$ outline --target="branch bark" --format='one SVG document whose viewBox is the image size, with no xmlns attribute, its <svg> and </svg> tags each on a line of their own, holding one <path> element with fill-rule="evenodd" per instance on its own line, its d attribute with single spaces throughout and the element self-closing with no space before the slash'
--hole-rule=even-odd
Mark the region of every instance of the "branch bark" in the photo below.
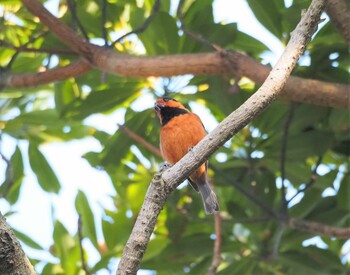
<svg viewBox="0 0 350 275">
<path fill-rule="evenodd" d="M 329 0 L 327 5 L 326 7 L 326 11 L 329 16 L 331 20 L 331 21 L 339 31 L 349 48 L 350 46 L 350 5 L 348 1 L 344 0 Z"/>
<path fill-rule="evenodd" d="M 34 275 L 36 274 L 33 267 L 23 251 L 13 232 L 6 222 L 4 217 L 0 212 L 0 274 L 5 275 L 21 274 Z"/>
<path fill-rule="evenodd" d="M 321 223 L 309 221 L 302 220 L 294 218 L 290 218 L 287 225 L 291 228 L 294 229 L 311 233 L 322 235 L 329 237 L 334 237 L 344 239 L 350 239 L 350 228 L 338 228 L 326 225 Z"/>
<path fill-rule="evenodd" d="M 119 129 L 122 131 L 132 139 L 140 144 L 147 149 L 152 153 L 157 156 L 162 157 L 160 149 L 159 149 L 148 142 L 145 139 L 133 132 L 128 128 L 124 125 L 118 124 Z"/>
<path fill-rule="evenodd" d="M 113 50 L 91 44 L 77 34 L 65 24 L 51 14 L 36 0 L 22 0 L 23 4 L 33 14 L 39 17 L 40 20 L 66 44 L 75 52 L 79 54 L 88 60 L 92 66 L 96 67 L 103 71 L 128 77 L 171 76 L 188 74 L 199 75 L 221 75 L 234 74 L 248 77 L 259 85 L 263 83 L 270 72 L 270 68 L 261 64 L 247 56 L 237 52 L 229 52 L 225 51 L 212 53 L 190 54 L 185 54 L 149 57 L 135 56 L 117 53 Z M 349 85 L 331 83 L 315 80 L 311 80 L 295 77 L 291 77 L 285 86 L 285 90 L 281 94 L 283 98 L 293 101 L 309 103 L 324 106 L 343 108 L 350 108 Z M 5 82 L 10 86 L 10 81 Z"/>
<path fill-rule="evenodd" d="M 15 74 L 5 74 L 0 76 L 0 86 L 5 85 L 3 86 L 14 88 L 23 88 L 47 84 L 55 81 L 59 81 L 64 80 L 71 77 L 77 77 L 82 75 L 91 70 L 92 68 L 87 61 L 83 59 L 80 59 L 66 66 L 53 69 L 42 72 L 36 73 L 30 73 L 17 75 Z"/>
<path fill-rule="evenodd" d="M 221 232 L 222 220 L 220 214 L 220 212 L 216 212 L 214 213 L 215 231 L 215 237 L 213 253 L 213 259 L 208 271 L 208 275 L 215 275 L 218 268 L 222 260 L 221 254 L 222 240 Z"/>
<path fill-rule="evenodd" d="M 209 134 L 178 162 L 173 166 L 161 174 L 157 174 L 151 183 L 147 192 L 144 203 L 139 214 L 131 234 L 127 242 L 120 262 L 118 268 L 117 274 L 135 274 L 139 268 L 140 264 L 156 222 L 158 216 L 165 202 L 173 190 L 207 159 L 213 153 L 236 133 L 267 108 L 281 91 L 297 61 L 305 49 L 319 21 L 321 13 L 326 5 L 325 0 L 313 0 L 308 10 L 302 17 L 296 29 L 293 31 L 292 36 L 283 54 L 260 89 L 235 111 L 227 117 Z"/>
</svg>

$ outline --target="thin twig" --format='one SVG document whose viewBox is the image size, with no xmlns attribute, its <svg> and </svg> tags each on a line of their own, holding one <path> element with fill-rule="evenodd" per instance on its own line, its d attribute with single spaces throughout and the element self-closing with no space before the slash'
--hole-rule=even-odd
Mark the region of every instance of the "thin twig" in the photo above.
<svg viewBox="0 0 350 275">
<path fill-rule="evenodd" d="M 317 162 L 312 170 L 311 176 L 309 181 L 303 188 L 299 189 L 298 190 L 287 202 L 288 205 L 296 196 L 297 196 L 301 193 L 306 191 L 308 189 L 315 183 L 318 176 L 317 171 L 318 168 L 322 161 L 323 157 L 324 156 L 319 156 Z"/>
<path fill-rule="evenodd" d="M 158 148 L 154 146 L 143 138 L 132 131 L 124 125 L 118 124 L 119 129 L 121 130 L 131 138 L 147 149 L 155 155 L 161 157 L 162 157 L 161 152 Z"/>
<path fill-rule="evenodd" d="M 270 252 L 267 258 L 269 261 L 273 262 L 277 260 L 279 249 L 283 234 L 286 228 L 285 218 L 280 218 L 278 225 L 275 231 L 271 241 L 270 244 Z"/>
<path fill-rule="evenodd" d="M 102 38 L 104 39 L 105 45 L 106 46 L 108 46 L 108 38 L 106 26 L 107 16 L 107 0 L 101 0 L 102 2 L 102 15 L 101 24 Z"/>
<path fill-rule="evenodd" d="M 26 47 L 30 44 L 34 42 L 38 39 L 48 34 L 50 32 L 46 31 L 41 33 L 36 36 L 31 37 L 22 47 Z M 20 52 L 18 50 L 11 58 L 9 62 L 6 66 L 6 70 L 10 70 L 13 64 L 18 56 Z"/>
<path fill-rule="evenodd" d="M 267 216 L 257 217 L 247 218 L 239 219 L 235 219 L 234 222 L 237 223 L 247 224 L 260 223 L 269 221 L 273 218 L 269 215 Z"/>
<path fill-rule="evenodd" d="M 278 226 L 274 233 L 272 240 L 271 239 L 270 252 L 268 258 L 272 263 L 277 259 L 280 245 L 282 238 L 284 232 L 286 227 L 286 221 L 288 218 L 288 204 L 286 198 L 286 194 L 285 177 L 286 179 L 285 171 L 286 157 L 287 153 L 288 137 L 289 130 L 292 120 L 294 112 L 294 107 L 293 102 L 290 106 L 285 122 L 284 127 L 281 144 L 280 159 L 281 185 L 281 198 L 279 216 L 278 222 Z"/>
<path fill-rule="evenodd" d="M 321 223 L 309 221 L 302 220 L 294 218 L 290 218 L 287 225 L 291 228 L 294 229 L 301 231 L 322 235 L 330 237 L 333 237 L 341 239 L 350 239 L 350 228 L 338 228 L 326 225 Z"/>
<path fill-rule="evenodd" d="M 85 258 L 83 246 L 82 242 L 83 240 L 82 228 L 83 228 L 82 218 L 80 214 L 78 216 L 78 234 L 80 250 L 80 254 L 81 258 L 82 268 L 84 271 L 86 275 L 88 275 L 90 274 L 87 267 L 85 260 Z"/>
<path fill-rule="evenodd" d="M 58 54 L 56 55 L 63 54 L 72 55 L 76 55 L 78 54 L 68 49 L 55 49 L 49 48 L 51 49 L 39 48 L 32 48 L 24 46 L 17 46 L 19 47 L 10 44 L 5 41 L 0 39 L 0 47 L 11 49 L 21 52 L 32 52 L 39 53 Z"/>
<path fill-rule="evenodd" d="M 71 13 L 72 19 L 73 24 L 77 25 L 82 34 L 87 41 L 89 41 L 89 38 L 87 33 L 85 29 L 79 19 L 77 15 L 76 7 L 76 3 L 75 0 L 68 0 L 67 2 L 69 9 Z"/>
<path fill-rule="evenodd" d="M 287 208 L 288 204 L 286 198 L 286 194 L 285 177 L 286 179 L 285 171 L 286 157 L 288 141 L 288 135 L 294 112 L 294 107 L 293 102 L 290 107 L 285 121 L 281 144 L 280 160 L 281 184 L 281 215 L 286 216 L 287 216 Z"/>
<path fill-rule="evenodd" d="M 194 40 L 206 46 L 211 49 L 215 50 L 216 51 L 222 51 L 223 49 L 217 45 L 214 44 L 209 41 L 202 36 L 198 34 L 196 34 L 190 31 L 185 27 L 183 14 L 182 10 L 183 8 L 184 0 L 180 0 L 177 9 L 177 16 L 180 23 L 179 27 L 181 31 L 189 37 Z"/>
<path fill-rule="evenodd" d="M 269 206 L 259 198 L 253 193 L 251 191 L 247 189 L 240 183 L 236 180 L 232 180 L 232 178 L 223 173 L 219 169 L 214 166 L 210 165 L 210 167 L 213 171 L 219 175 L 228 183 L 233 186 L 240 192 L 244 195 L 252 202 L 258 206 L 263 210 L 269 215 L 274 218 L 278 219 L 278 214 Z"/>
<path fill-rule="evenodd" d="M 114 47 L 115 45 L 115 44 L 119 43 L 126 37 L 132 34 L 136 34 L 144 32 L 147 28 L 154 18 L 157 12 L 160 10 L 161 2 L 160 0 L 156 0 L 153 6 L 150 14 L 149 17 L 147 17 L 143 24 L 138 28 L 123 35 L 117 39 L 113 42 L 112 41 L 111 47 Z"/>
<path fill-rule="evenodd" d="M 222 238 L 221 233 L 222 221 L 221 217 L 220 212 L 215 212 L 214 215 L 215 231 L 215 235 L 216 237 L 214 242 L 213 257 L 212 263 L 208 271 L 208 275 L 212 275 L 216 274 L 217 269 L 219 266 L 222 260 L 221 254 Z"/>
</svg>

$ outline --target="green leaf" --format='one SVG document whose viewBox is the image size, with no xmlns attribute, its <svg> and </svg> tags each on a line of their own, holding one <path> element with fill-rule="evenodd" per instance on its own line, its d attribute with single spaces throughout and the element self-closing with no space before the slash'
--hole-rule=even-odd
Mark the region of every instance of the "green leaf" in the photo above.
<svg viewBox="0 0 350 275">
<path fill-rule="evenodd" d="M 326 131 L 311 130 L 301 133 L 288 135 L 287 140 L 287 146 L 286 157 L 288 161 L 296 161 L 305 159 L 309 156 L 319 156 L 324 154 L 330 146 L 334 138 L 332 132 Z M 266 157 L 273 157 L 277 159 L 280 157 L 281 149 L 281 141 L 271 140 L 268 142 L 272 145 L 266 149 Z"/>
<path fill-rule="evenodd" d="M 256 58 L 262 53 L 265 51 L 269 51 L 269 48 L 261 42 L 253 37 L 244 33 L 244 32 L 237 31 L 234 41 L 228 45 L 234 49 L 235 49 L 243 51 L 248 54 L 256 57 Z"/>
<path fill-rule="evenodd" d="M 60 184 L 57 177 L 44 156 L 39 150 L 37 145 L 32 143 L 30 143 L 29 148 L 29 160 L 31 167 L 33 171 L 36 175 L 38 182 L 44 191 L 57 193 L 60 189 Z"/>
<path fill-rule="evenodd" d="M 62 223 L 56 220 L 54 227 L 53 237 L 54 241 L 54 247 L 53 249 L 55 253 L 60 259 L 60 264 L 66 275 L 67 274 L 76 274 L 80 269 L 78 264 L 81 260 L 80 255 L 80 247 L 73 237 L 69 235 L 69 233 Z"/>
<path fill-rule="evenodd" d="M 282 30 L 281 23 L 283 20 L 281 12 L 284 8 L 284 4 L 283 1 L 275 0 L 264 1 L 256 0 L 247 0 L 247 2 L 254 14 L 261 24 L 262 24 L 273 34 L 278 38 L 282 38 Z"/>
<path fill-rule="evenodd" d="M 98 243 L 95 224 L 94 217 L 94 215 L 91 209 L 86 196 L 82 191 L 79 191 L 76 197 L 75 204 L 76 209 L 78 213 L 81 217 L 82 227 L 82 231 L 83 237 L 86 237 L 90 239 L 94 246 L 98 249 Z"/>
<path fill-rule="evenodd" d="M 320 201 L 322 190 L 316 190 L 314 188 L 313 192 L 305 192 L 304 196 L 301 201 L 301 202 L 290 208 L 290 212 L 291 216 L 295 217 L 304 218 L 316 208 Z"/>
<path fill-rule="evenodd" d="M 115 166 L 116 163 L 120 163 L 121 159 L 129 152 L 131 145 L 135 143 L 135 141 L 127 137 L 125 133 L 119 130 L 106 142 L 105 147 L 101 154 L 102 164 L 104 166 Z M 124 124 L 128 129 L 141 136 L 145 135 L 146 130 L 148 127 L 148 122 L 154 115 L 154 111 L 149 109 L 141 112 L 135 112 L 129 109 L 126 114 L 126 121 Z"/>
<path fill-rule="evenodd" d="M 9 163 L 6 169 L 6 177 L 4 183 L 0 187 L 0 194 L 2 194 L 10 204 L 14 204 L 18 200 L 19 196 L 20 189 L 24 176 L 24 168 L 22 155 L 20 150 L 18 146 L 17 146 L 15 151 L 11 158 Z"/>
<path fill-rule="evenodd" d="M 73 105 L 67 109 L 67 117 L 72 117 L 75 119 L 82 119 L 92 114 L 97 113 L 102 113 L 109 112 L 116 109 L 118 107 L 123 107 L 127 106 L 138 97 L 140 96 L 140 91 L 144 84 L 142 81 L 134 80 L 136 81 L 129 81 L 121 80 L 110 85 L 114 87 L 111 87 L 98 89 L 94 91 L 90 92 L 86 99 L 80 102 Z"/>
<path fill-rule="evenodd" d="M 95 129 L 91 127 L 83 125 L 82 122 L 64 120 L 59 118 L 57 111 L 54 109 L 46 109 L 25 113 L 24 113 L 6 122 L 4 130 L 8 134 L 18 139 L 29 139 L 39 143 L 43 142 L 69 140 L 82 138 L 91 134 L 94 133 Z"/>
<path fill-rule="evenodd" d="M 127 217 L 125 211 L 120 210 L 116 213 L 110 212 L 111 211 L 106 211 L 107 216 L 102 221 L 102 227 L 103 233 L 107 247 L 111 250 L 119 247 L 120 250 L 122 250 L 130 234 L 133 224 L 132 220 Z"/>
<path fill-rule="evenodd" d="M 60 275 L 64 274 L 64 271 L 61 265 L 57 264 L 55 264 L 47 263 L 44 267 L 41 273 L 41 275 Z"/>
<path fill-rule="evenodd" d="M 27 235 L 12 228 L 13 231 L 18 239 L 25 244 L 30 247 L 34 249 L 43 250 L 45 249 L 42 246 L 36 242 L 30 237 Z"/>
<path fill-rule="evenodd" d="M 46 56 L 45 54 L 27 53 L 22 53 L 22 54 L 18 56 L 15 60 L 11 69 L 15 72 L 18 73 L 22 73 L 37 72 L 38 66 L 39 68 L 42 64 Z"/>
<path fill-rule="evenodd" d="M 292 274 L 300 274 L 300 272 L 304 273 L 307 272 L 307 274 L 319 274 L 319 270 L 318 268 L 319 266 L 315 263 L 308 257 L 303 253 L 298 252 L 300 251 L 287 251 L 289 252 L 281 253 L 279 256 L 279 262 L 288 267 L 291 269 Z"/>
<path fill-rule="evenodd" d="M 338 189 L 336 200 L 337 198 L 337 206 L 339 209 L 343 209 L 349 211 L 350 213 L 350 204 L 349 200 L 350 196 L 350 187 L 349 180 L 350 178 L 349 173 L 346 173 L 340 183 L 339 191 Z"/>
<path fill-rule="evenodd" d="M 64 116 L 67 111 L 67 109 L 72 103 L 73 102 L 80 97 L 80 93 L 78 85 L 76 84 L 74 80 L 70 79 L 68 79 L 68 80 L 56 83 L 55 84 L 55 104 L 57 112 L 62 116 Z"/>
<path fill-rule="evenodd" d="M 88 270 L 92 273 L 90 274 L 94 274 L 102 269 L 108 269 L 108 265 L 112 258 L 115 257 L 115 253 L 114 252 L 107 255 L 103 255 L 99 261 L 90 269 Z"/>
<path fill-rule="evenodd" d="M 175 19 L 168 14 L 169 13 L 159 12 L 151 23 L 146 30 L 142 33 L 138 35 L 142 42 L 146 50 L 148 55 L 171 54 L 178 53 L 179 45 L 179 37 L 177 33 L 177 28 Z"/>
<path fill-rule="evenodd" d="M 144 256 L 143 260 L 146 261 L 150 259 L 155 258 L 167 247 L 170 241 L 167 238 L 159 236 L 156 238 L 151 240 L 148 245 L 147 248 L 146 252 Z"/>
</svg>

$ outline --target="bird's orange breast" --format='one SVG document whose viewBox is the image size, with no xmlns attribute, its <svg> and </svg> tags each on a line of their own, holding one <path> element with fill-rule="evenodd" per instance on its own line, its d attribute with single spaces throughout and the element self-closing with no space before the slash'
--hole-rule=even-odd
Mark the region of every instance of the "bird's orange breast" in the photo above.
<svg viewBox="0 0 350 275">
<path fill-rule="evenodd" d="M 205 137 L 206 133 L 201 121 L 198 116 L 192 113 L 188 113 L 174 117 L 168 123 L 161 127 L 160 136 L 160 147 L 163 157 L 168 163 L 173 164 L 180 160 L 187 153 L 191 147 L 195 146 L 199 141 Z"/>
</svg>

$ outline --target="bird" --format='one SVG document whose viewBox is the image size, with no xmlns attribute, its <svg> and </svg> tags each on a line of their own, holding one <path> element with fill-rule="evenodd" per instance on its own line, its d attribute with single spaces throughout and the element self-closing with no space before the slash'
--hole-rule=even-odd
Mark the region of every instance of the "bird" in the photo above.
<svg viewBox="0 0 350 275">
<path fill-rule="evenodd" d="M 167 163 L 173 165 L 181 159 L 185 155 L 201 140 L 206 136 L 206 131 L 201 120 L 198 116 L 187 109 L 179 102 L 171 97 L 165 96 L 156 100 L 154 108 L 161 125 L 160 134 L 160 149 L 162 156 Z M 189 176 L 188 180 L 193 188 L 201 195 L 203 202 L 205 213 L 209 215 L 219 210 L 219 206 L 216 194 L 214 192 L 210 187 L 207 176 L 208 162 L 205 162 L 195 171 Z"/>
</svg>

